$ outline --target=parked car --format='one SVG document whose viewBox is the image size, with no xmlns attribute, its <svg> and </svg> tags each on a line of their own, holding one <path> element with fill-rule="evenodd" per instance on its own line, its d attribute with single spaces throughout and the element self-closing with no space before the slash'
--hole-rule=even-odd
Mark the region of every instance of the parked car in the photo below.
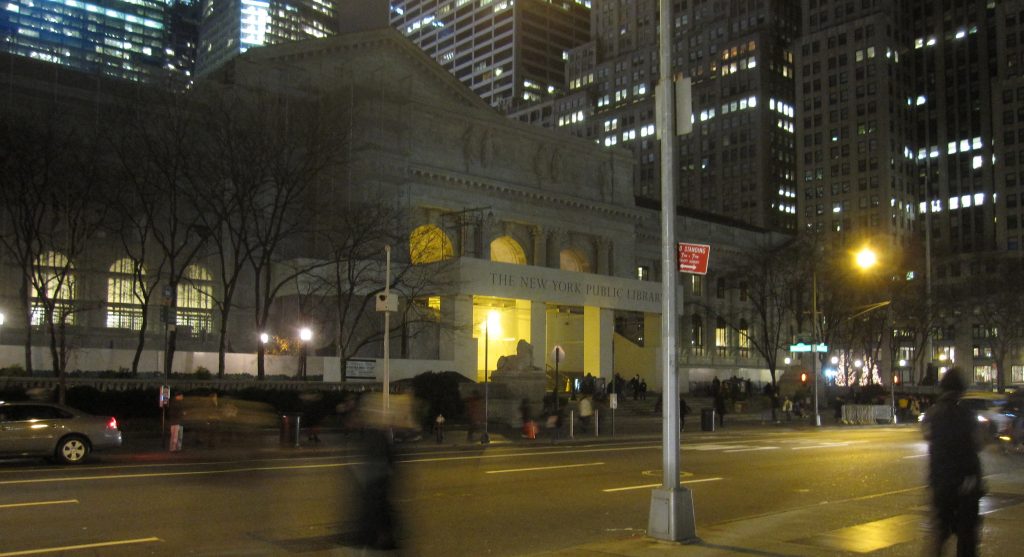
<svg viewBox="0 0 1024 557">
<path fill-rule="evenodd" d="M 64 405 L 41 402 L 0 402 L 0 457 L 36 456 L 50 458 L 64 464 L 77 464 L 83 462 L 92 451 L 116 447 L 122 445 L 122 435 L 115 417 L 91 415 Z"/>
</svg>

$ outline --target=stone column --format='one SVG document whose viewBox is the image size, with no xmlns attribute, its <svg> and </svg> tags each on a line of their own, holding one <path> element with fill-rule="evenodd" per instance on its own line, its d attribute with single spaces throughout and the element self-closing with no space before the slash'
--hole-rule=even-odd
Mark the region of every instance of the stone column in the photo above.
<svg viewBox="0 0 1024 557">
<path fill-rule="evenodd" d="M 477 234 L 480 247 L 479 254 L 479 258 L 487 261 L 491 260 L 491 241 L 496 237 L 497 222 L 492 213 L 489 213 L 481 219 L 481 224 L 479 234 Z"/>
<path fill-rule="evenodd" d="M 547 267 L 547 232 L 542 226 L 534 226 L 530 228 L 530 234 L 532 242 L 532 255 L 531 262 L 533 266 Z"/>
<path fill-rule="evenodd" d="M 556 269 L 560 268 L 560 255 L 561 251 L 565 246 L 568 235 L 564 229 L 551 229 L 548 235 L 547 242 L 547 266 Z"/>
<path fill-rule="evenodd" d="M 614 321 L 612 310 L 593 306 L 584 306 L 584 373 L 589 373 L 596 377 L 603 377 L 610 382 L 613 376 L 613 348 Z"/>
<path fill-rule="evenodd" d="M 473 315 L 473 303 L 472 296 L 466 295 L 442 296 L 441 305 L 441 317 L 442 329 L 439 341 L 439 359 L 452 361 L 456 371 L 472 379 L 477 380 L 477 342 L 474 338 Z"/>
<path fill-rule="evenodd" d="M 532 365 L 541 370 L 545 370 L 546 356 L 549 350 L 547 342 L 546 303 L 538 301 L 530 301 L 529 316 L 530 314 L 530 341 L 533 348 L 533 360 Z"/>
<path fill-rule="evenodd" d="M 595 270 L 596 274 L 605 275 L 611 275 L 610 260 L 611 240 L 604 237 L 598 237 L 594 239 L 595 261 Z"/>
</svg>

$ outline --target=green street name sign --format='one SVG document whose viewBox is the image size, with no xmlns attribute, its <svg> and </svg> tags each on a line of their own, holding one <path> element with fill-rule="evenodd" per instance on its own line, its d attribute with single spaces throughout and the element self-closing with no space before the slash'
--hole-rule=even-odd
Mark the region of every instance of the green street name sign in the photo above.
<svg viewBox="0 0 1024 557">
<path fill-rule="evenodd" d="M 824 353 L 828 352 L 828 346 L 823 343 L 813 345 L 801 342 L 799 343 L 790 345 L 790 352 L 815 352 Z"/>
</svg>

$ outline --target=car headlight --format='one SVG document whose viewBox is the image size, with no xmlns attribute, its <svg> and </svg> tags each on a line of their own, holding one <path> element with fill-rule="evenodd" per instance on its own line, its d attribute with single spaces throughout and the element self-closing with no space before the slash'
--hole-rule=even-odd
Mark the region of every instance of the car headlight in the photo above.
<svg viewBox="0 0 1024 557">
<path fill-rule="evenodd" d="M 978 422 L 982 423 L 986 423 L 989 421 L 986 417 L 979 415 L 977 417 Z"/>
</svg>

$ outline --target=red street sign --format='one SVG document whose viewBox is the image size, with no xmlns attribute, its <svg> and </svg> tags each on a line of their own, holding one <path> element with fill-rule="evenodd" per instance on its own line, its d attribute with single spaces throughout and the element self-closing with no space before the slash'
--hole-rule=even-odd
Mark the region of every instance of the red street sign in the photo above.
<svg viewBox="0 0 1024 557">
<path fill-rule="evenodd" d="M 695 274 L 706 275 L 708 266 L 708 262 L 710 251 L 710 245 L 700 244 L 693 244 L 680 242 L 678 245 L 678 268 L 680 272 Z"/>
</svg>

